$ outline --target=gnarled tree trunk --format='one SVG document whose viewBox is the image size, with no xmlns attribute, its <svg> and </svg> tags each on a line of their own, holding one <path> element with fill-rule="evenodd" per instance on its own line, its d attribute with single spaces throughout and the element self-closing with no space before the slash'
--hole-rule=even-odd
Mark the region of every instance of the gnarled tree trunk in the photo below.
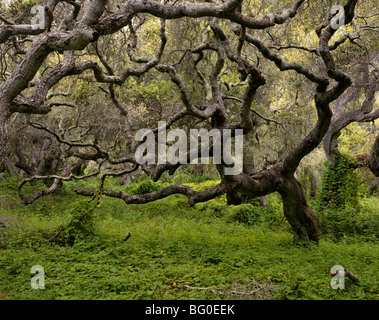
<svg viewBox="0 0 379 320">
<path fill-rule="evenodd" d="M 92 71 L 97 82 L 108 84 L 109 94 L 121 113 L 126 112 L 114 95 L 113 84 L 122 85 L 130 76 L 139 77 L 153 69 L 168 76 L 180 93 L 182 108 L 168 122 L 173 124 L 186 116 L 208 123 L 215 129 L 224 130 L 241 129 L 245 135 L 253 130 L 255 126 L 251 113 L 256 91 L 267 82 L 256 64 L 246 57 L 242 50 L 245 43 L 254 46 L 266 60 L 273 62 L 281 72 L 292 70 L 314 84 L 314 98 L 318 119 L 313 131 L 291 150 L 283 162 L 260 172 L 253 172 L 253 165 L 243 173 L 229 176 L 223 174 L 226 164 L 220 164 L 220 184 L 200 193 L 184 185 L 172 185 L 150 193 L 139 195 L 130 195 L 123 191 L 102 190 L 105 176 L 121 176 L 129 171 L 107 172 L 101 177 L 102 185 L 99 189 L 104 195 L 120 198 L 126 203 L 148 203 L 177 193 L 186 195 L 190 204 L 209 200 L 226 193 L 231 201 L 238 201 L 238 194 L 249 196 L 261 197 L 273 192 L 280 192 L 283 202 L 284 213 L 293 230 L 295 241 L 302 239 L 318 242 L 317 224 L 313 213 L 306 201 L 302 187 L 294 175 L 302 159 L 319 145 L 327 132 L 331 121 L 330 103 L 338 99 L 351 84 L 350 76 L 338 68 L 331 52 L 346 40 L 330 41 L 337 30 L 332 26 L 330 13 L 315 29 L 319 42 L 318 48 L 310 51 L 317 54 L 321 60 L 323 68 L 322 72 L 315 72 L 313 65 L 307 66 L 301 62 L 285 60 L 256 32 L 250 31 L 266 29 L 293 19 L 306 0 L 292 0 L 292 5 L 279 14 L 270 13 L 261 19 L 253 18 L 243 13 L 244 9 L 240 0 L 229 0 L 219 4 L 183 1 L 176 5 L 149 0 L 126 1 L 114 11 L 106 9 L 107 0 L 85 1 L 85 3 L 65 1 L 75 7 L 66 30 L 48 30 L 42 35 L 43 30 L 38 31 L 13 23 L 0 31 L 0 44 L 12 40 L 10 36 L 40 34 L 27 49 L 23 60 L 0 86 L 0 156 L 6 159 L 5 146 L 7 138 L 6 121 L 10 113 L 48 114 L 54 104 L 46 104 L 48 91 L 66 77 Z M 165 19 L 179 19 L 183 17 L 194 18 L 207 17 L 211 41 L 201 39 L 202 43 L 185 51 L 192 53 L 194 70 L 199 71 L 205 52 L 211 50 L 215 57 L 204 70 L 204 75 L 198 72 L 207 94 L 202 104 L 195 103 L 183 79 L 175 68 L 184 59 L 169 65 L 161 64 L 161 60 L 169 64 L 171 59 L 162 59 L 167 41 Z M 98 59 L 82 61 L 75 56 L 74 51 L 80 51 L 99 38 L 116 32 L 126 27 L 130 30 L 132 42 L 126 47 L 130 61 L 140 64 L 135 68 L 127 68 L 122 72 L 115 72 L 98 50 L 99 64 Z M 140 13 L 149 14 L 160 19 L 159 37 L 161 42 L 154 58 L 137 57 L 134 51 L 137 45 L 137 35 L 133 27 L 133 19 Z M 226 66 L 226 59 L 234 65 L 245 88 L 240 100 L 238 121 L 234 122 L 228 113 L 223 94 L 221 78 Z M 65 173 L 60 176 L 35 176 L 24 180 L 19 186 L 19 194 L 24 204 L 30 203 L 39 197 L 51 193 L 60 181 L 80 178 Z M 139 166 L 135 158 L 128 154 L 120 159 L 115 159 L 95 141 L 90 143 L 70 143 L 59 138 L 58 134 L 53 134 L 61 142 L 73 147 L 95 149 L 96 153 L 90 154 L 78 151 L 75 156 L 84 160 L 101 160 L 115 165 L 130 163 L 135 171 Z M 22 195 L 23 184 L 34 180 L 47 178 L 55 179 L 53 185 L 28 197 Z M 166 170 L 172 175 L 181 164 L 168 162 L 157 165 L 149 174 L 156 182 Z M 52 52 L 64 52 L 63 61 L 35 77 Z M 358 0 L 345 0 L 345 24 L 352 22 Z M 34 93 L 29 97 L 22 95 L 23 90 L 28 87 L 34 78 Z M 371 113 L 372 97 L 370 92 L 368 103 L 362 107 L 362 114 Z M 98 190 L 86 190 L 78 188 L 77 193 L 88 196 L 96 194 Z M 48 0 L 48 8 L 54 8 L 62 0 Z M 218 19 L 228 20 L 231 22 L 219 27 Z M 229 42 L 230 31 L 239 37 Z M 230 28 L 226 33 L 222 28 Z M 4 101 L 9 102 L 5 109 Z"/>
<path fill-rule="evenodd" d="M 299 181 L 294 178 L 284 178 L 278 187 L 278 192 L 281 194 L 283 205 L 284 214 L 292 228 L 294 237 L 295 244 L 299 240 L 313 241 L 318 244 L 319 238 L 317 223 L 314 213 L 307 203 L 303 188 L 299 182 Z"/>
<path fill-rule="evenodd" d="M 4 103 L 2 103 L 0 99 L 0 171 L 3 171 L 8 170 L 8 172 L 14 175 L 18 175 L 15 167 L 10 161 L 8 158 L 7 152 L 8 134 L 8 127 L 7 122 L 9 118 L 10 114 L 7 110 Z"/>
<path fill-rule="evenodd" d="M 378 135 L 371 150 L 369 162 L 369 168 L 373 174 L 377 177 L 379 177 L 379 135 Z"/>
</svg>

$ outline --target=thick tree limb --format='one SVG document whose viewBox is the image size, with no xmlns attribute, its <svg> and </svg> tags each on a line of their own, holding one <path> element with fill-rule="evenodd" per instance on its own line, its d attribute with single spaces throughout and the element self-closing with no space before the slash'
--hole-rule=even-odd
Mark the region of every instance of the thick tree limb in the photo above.
<svg viewBox="0 0 379 320">
<path fill-rule="evenodd" d="M 176 194 L 182 194 L 188 197 L 188 201 L 191 206 L 199 202 L 204 202 L 226 193 L 232 186 L 229 184 L 222 182 L 220 184 L 205 191 L 199 192 L 195 191 L 188 186 L 182 185 L 172 185 L 164 188 L 157 191 L 145 194 L 139 195 L 131 195 L 123 191 L 102 190 L 102 193 L 107 196 L 122 199 L 125 203 L 130 204 L 141 204 L 150 202 L 165 198 L 171 195 Z M 87 196 L 93 196 L 96 191 L 81 188 L 77 188 L 76 191 L 77 194 Z"/>
<path fill-rule="evenodd" d="M 32 203 L 39 198 L 46 195 L 51 194 L 56 190 L 60 182 L 62 181 L 81 180 L 98 175 L 100 173 L 100 169 L 94 172 L 83 176 L 76 176 L 72 174 L 72 173 L 65 177 L 63 176 L 52 175 L 40 176 L 36 175 L 26 179 L 22 180 L 18 186 L 18 192 L 21 199 L 21 203 L 27 205 Z M 54 179 L 52 184 L 50 187 L 36 191 L 35 193 L 29 196 L 25 196 L 23 192 L 22 193 L 22 188 L 26 183 L 31 182 L 35 180 L 46 180 L 49 179 Z"/>
<path fill-rule="evenodd" d="M 240 24 L 245 27 L 253 29 L 263 29 L 271 27 L 277 24 L 282 24 L 289 19 L 294 17 L 298 10 L 305 0 L 299 0 L 295 1 L 292 7 L 287 9 L 280 15 L 271 13 L 261 19 L 256 19 L 242 14 L 235 10 L 242 1 L 229 0 L 222 5 L 212 5 L 200 3 L 181 2 L 174 6 L 166 4 L 161 4 L 157 2 L 149 0 L 135 0 L 126 3 L 114 14 L 99 20 L 95 27 L 100 34 L 110 34 L 116 32 L 129 23 L 131 17 L 141 12 L 148 13 L 164 19 L 177 19 L 185 16 L 195 18 L 204 17 L 206 16 L 224 18 Z"/>
<path fill-rule="evenodd" d="M 379 110 L 373 110 L 375 101 L 375 94 L 379 89 L 379 67 L 372 71 L 371 78 L 369 74 L 368 65 L 363 64 L 363 77 L 357 77 L 355 81 L 355 85 L 350 88 L 345 94 L 341 95 L 337 101 L 331 125 L 326 135 L 325 136 L 323 144 L 325 153 L 327 158 L 330 163 L 335 163 L 334 152 L 335 148 L 337 148 L 338 138 L 341 133 L 341 130 L 354 122 L 372 122 L 379 118 Z M 365 100 L 358 108 L 348 112 L 344 112 L 349 102 L 360 97 L 362 90 L 364 86 L 364 92 Z"/>
<path fill-rule="evenodd" d="M 338 83 L 335 86 L 328 90 L 326 85 L 319 82 L 318 92 L 315 96 L 315 105 L 317 110 L 318 120 L 315 127 L 306 138 L 301 141 L 288 155 L 283 162 L 283 175 L 292 176 L 303 157 L 309 153 L 320 144 L 326 133 L 331 122 L 332 113 L 329 106 L 330 103 L 335 100 L 351 85 L 352 81 L 348 75 L 337 68 L 336 66 L 328 44 L 335 31 L 329 24 L 323 32 L 321 29 L 316 31 L 319 37 L 319 48 L 322 59 L 327 69 L 327 75 Z M 347 2 L 344 8 L 346 14 L 345 21 L 346 25 L 352 21 L 357 0 L 352 0 Z"/>
</svg>

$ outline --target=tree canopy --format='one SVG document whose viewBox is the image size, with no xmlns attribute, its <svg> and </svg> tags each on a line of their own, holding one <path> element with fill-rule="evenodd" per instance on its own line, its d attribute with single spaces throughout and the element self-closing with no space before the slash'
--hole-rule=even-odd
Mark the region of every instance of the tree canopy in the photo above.
<svg viewBox="0 0 379 320">
<path fill-rule="evenodd" d="M 177 193 L 186 195 L 191 205 L 226 194 L 230 204 L 238 204 L 246 197 L 261 197 L 274 192 L 280 193 L 285 215 L 292 228 L 295 239 L 319 241 L 317 222 L 306 198 L 304 187 L 299 181 L 299 167 L 323 146 L 327 158 L 331 164 L 336 163 L 339 139 L 345 127 L 353 123 L 371 123 L 373 139 L 360 165 L 368 166 L 375 176 L 379 175 L 379 137 L 375 137 L 375 120 L 379 118 L 376 96 L 379 88 L 379 38 L 377 1 L 288 0 L 284 1 L 242 0 L 215 1 L 93 0 L 66 0 L 26 1 L 2 1 L 0 36 L 0 169 L 24 177 L 18 189 L 22 204 L 29 204 L 40 197 L 54 192 L 63 181 L 100 177 L 99 190 L 77 187 L 76 193 L 85 196 L 103 195 L 122 199 L 127 204 L 148 203 Z M 188 133 L 192 129 L 216 129 L 223 133 L 240 131 L 244 134 L 243 171 L 236 174 L 225 174 L 232 164 L 224 159 L 213 166 L 220 177 L 220 184 L 203 191 L 196 191 L 186 185 L 175 184 L 143 194 L 131 195 L 124 191 L 103 188 L 107 177 L 129 175 L 141 170 L 156 182 L 165 174 L 173 175 L 181 167 L 195 165 L 169 161 L 141 164 L 135 157 L 136 150 L 145 142 L 134 139 L 139 129 L 150 129 L 154 136 L 154 146 L 163 142 L 158 140 L 160 121 L 165 121 L 167 129 L 181 129 Z M 48 186 L 30 195 L 24 195 L 23 186 L 37 180 L 49 181 Z M 215 160 L 216 141 L 207 144 L 207 154 Z M 187 149 L 184 158 L 190 160 L 191 150 Z M 165 141 L 164 151 L 175 141 Z M 235 146 L 238 137 L 232 136 Z"/>
</svg>

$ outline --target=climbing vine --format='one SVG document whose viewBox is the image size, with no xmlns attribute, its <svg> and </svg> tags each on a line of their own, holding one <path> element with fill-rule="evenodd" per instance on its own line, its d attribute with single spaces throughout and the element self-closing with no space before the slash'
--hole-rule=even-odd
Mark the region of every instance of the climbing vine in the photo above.
<svg viewBox="0 0 379 320">
<path fill-rule="evenodd" d="M 322 177 L 321 186 L 318 196 L 318 200 L 320 209 L 331 208 L 336 208 L 343 209 L 347 204 L 355 207 L 358 206 L 359 184 L 359 179 L 354 171 L 358 166 L 358 162 L 351 156 L 337 151 L 335 155 L 336 163 L 331 165 L 327 160 L 324 165 L 324 172 Z"/>
</svg>

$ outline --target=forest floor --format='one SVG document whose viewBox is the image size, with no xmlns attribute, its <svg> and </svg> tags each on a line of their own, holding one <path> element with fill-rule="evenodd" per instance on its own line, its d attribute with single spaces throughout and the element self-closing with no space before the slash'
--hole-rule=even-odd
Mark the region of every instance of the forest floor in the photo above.
<svg viewBox="0 0 379 320">
<path fill-rule="evenodd" d="M 0 184 L 0 221 L 4 224 L 0 231 L 0 299 L 107 299 L 254 299 L 258 299 L 379 300 L 379 197 L 361 197 L 359 208 L 349 208 L 340 212 L 317 213 L 320 224 L 320 243 L 294 245 L 289 226 L 283 216 L 280 198 L 275 194 L 269 195 L 269 206 L 261 207 L 251 204 L 236 206 L 226 206 L 225 196 L 190 207 L 185 197 L 178 195 L 144 205 L 125 205 L 121 200 L 102 197 L 89 219 L 83 219 L 83 212 L 95 204 L 90 198 L 83 198 L 73 194 L 74 183 L 66 183 L 63 191 L 40 199 L 28 206 L 15 206 L 17 180 L 2 180 Z M 331 287 L 331 268 L 336 265 L 341 265 L 359 277 L 359 283 L 355 283 L 347 277 L 344 282 L 344 288 L 336 290 Z M 45 273 L 45 287 L 42 291 L 31 288 L 31 268 L 36 265 L 42 266 Z M 189 185 L 200 190 L 214 185 L 216 181 L 192 181 Z M 123 242 L 123 237 L 130 232 L 131 237 Z M 128 188 L 139 188 L 132 183 Z M 80 182 L 84 187 L 87 182 Z"/>
</svg>

